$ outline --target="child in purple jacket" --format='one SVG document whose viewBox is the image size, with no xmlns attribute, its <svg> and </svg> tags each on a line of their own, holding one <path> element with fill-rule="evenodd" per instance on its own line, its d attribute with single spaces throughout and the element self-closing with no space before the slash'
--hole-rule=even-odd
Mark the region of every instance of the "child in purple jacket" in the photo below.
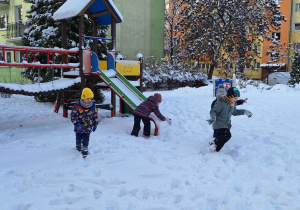
<svg viewBox="0 0 300 210">
<path fill-rule="evenodd" d="M 132 135 L 137 137 L 140 130 L 140 124 L 141 120 L 143 121 L 144 125 L 144 129 L 143 133 L 145 137 L 149 137 L 150 136 L 150 132 L 151 126 L 149 115 L 150 115 L 152 111 L 159 119 L 163 121 L 167 121 L 170 126 L 171 124 L 171 119 L 169 118 L 164 117 L 160 112 L 158 107 L 162 100 L 162 98 L 160 94 L 155 92 L 154 96 L 151 96 L 145 101 L 138 106 L 133 113 L 134 117 L 134 125 L 131 134 Z"/>
</svg>

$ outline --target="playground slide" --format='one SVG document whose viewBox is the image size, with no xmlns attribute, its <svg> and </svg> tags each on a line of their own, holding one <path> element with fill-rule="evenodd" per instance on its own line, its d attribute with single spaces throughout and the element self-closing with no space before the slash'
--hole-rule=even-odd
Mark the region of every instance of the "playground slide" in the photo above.
<svg viewBox="0 0 300 210">
<path fill-rule="evenodd" d="M 141 103 L 147 99 L 138 89 L 134 86 L 122 75 L 115 69 L 112 69 L 103 71 L 99 69 L 99 63 L 97 55 L 93 52 L 92 53 L 92 73 L 94 74 L 98 74 L 99 76 L 109 88 L 113 90 L 120 98 L 123 101 L 133 110 Z"/>
<path fill-rule="evenodd" d="M 115 92 L 122 101 L 126 104 L 133 110 L 135 110 L 138 105 L 147 99 L 138 89 L 134 86 L 120 73 L 115 69 L 112 69 L 103 71 L 99 69 L 99 61 L 97 56 L 94 52 L 90 52 L 92 53 L 92 60 L 91 58 L 92 66 L 92 73 L 90 74 L 97 74 L 110 89 Z M 157 124 L 154 119 L 150 118 L 154 123 L 155 127 L 155 131 L 154 135 L 157 135 L 158 129 Z"/>
</svg>

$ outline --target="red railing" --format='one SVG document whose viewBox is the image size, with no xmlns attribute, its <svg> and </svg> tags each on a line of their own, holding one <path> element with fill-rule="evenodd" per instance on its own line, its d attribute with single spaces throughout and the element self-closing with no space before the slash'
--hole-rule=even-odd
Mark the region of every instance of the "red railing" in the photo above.
<svg viewBox="0 0 300 210">
<path fill-rule="evenodd" d="M 36 47 L 16 46 L 0 45 L 0 51 L 2 51 L 3 59 L 4 60 L 0 61 L 0 66 L 4 66 L 25 67 L 36 67 L 57 68 L 79 68 L 79 63 L 69 63 L 69 54 L 73 53 L 74 54 L 79 54 L 79 50 L 70 50 L 62 49 L 44 48 Z M 47 64 L 36 63 L 36 53 L 46 53 L 47 55 Z M 55 64 L 55 54 L 64 55 L 66 55 L 66 63 L 64 64 Z M 20 63 L 16 63 L 16 52 L 25 52 L 26 54 L 26 60 L 24 60 Z M 6 62 L 6 52 L 8 51 L 13 51 L 14 55 L 14 62 Z M 34 63 L 28 63 L 28 61 L 29 53 L 33 53 L 34 59 Z M 50 63 L 50 55 L 52 55 L 52 63 Z"/>
</svg>

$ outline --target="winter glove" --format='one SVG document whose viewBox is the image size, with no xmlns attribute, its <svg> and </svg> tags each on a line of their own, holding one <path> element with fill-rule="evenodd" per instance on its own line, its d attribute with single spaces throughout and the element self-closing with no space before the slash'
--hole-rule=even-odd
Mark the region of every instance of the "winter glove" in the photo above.
<svg viewBox="0 0 300 210">
<path fill-rule="evenodd" d="M 207 121 L 209 124 L 210 125 L 216 121 L 216 117 L 212 117 L 208 120 Z"/>
<path fill-rule="evenodd" d="M 252 113 L 250 111 L 246 110 L 243 112 L 245 113 L 243 114 L 248 116 L 248 118 L 252 117 Z"/>
<path fill-rule="evenodd" d="M 78 131 L 78 133 L 83 134 L 84 132 L 84 128 L 80 123 L 76 123 L 74 124 L 75 126 L 76 131 Z"/>
<path fill-rule="evenodd" d="M 172 123 L 171 119 L 166 117 L 166 121 L 170 126 Z"/>
<path fill-rule="evenodd" d="M 95 132 L 97 128 L 97 125 L 94 125 L 92 128 L 93 132 Z"/>
</svg>

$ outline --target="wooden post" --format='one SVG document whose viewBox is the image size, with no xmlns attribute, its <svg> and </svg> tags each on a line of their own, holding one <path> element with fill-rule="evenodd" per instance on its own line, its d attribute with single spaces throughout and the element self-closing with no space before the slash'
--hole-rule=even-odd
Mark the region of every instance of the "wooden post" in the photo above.
<svg viewBox="0 0 300 210">
<path fill-rule="evenodd" d="M 117 50 L 116 49 L 116 21 L 112 16 L 111 25 L 111 31 L 112 39 L 111 46 L 113 51 Z M 117 114 L 115 113 L 116 111 L 116 95 L 112 90 L 111 93 L 111 103 L 113 107 L 112 109 L 113 109 L 111 113 L 112 117 L 113 117 Z"/>
<path fill-rule="evenodd" d="M 111 25 L 111 34 L 112 38 L 111 47 L 113 51 L 116 51 L 116 21 L 112 16 Z"/>
<path fill-rule="evenodd" d="M 92 33 L 93 37 L 97 37 L 97 29 L 98 23 L 97 25 L 97 20 L 96 18 L 92 18 L 93 31 Z M 98 41 L 97 39 L 93 39 L 93 50 L 92 48 L 93 52 L 95 52 L 97 55 L 98 53 Z"/>
<path fill-rule="evenodd" d="M 80 88 L 81 92 L 84 87 L 85 81 L 85 80 L 83 72 L 83 55 L 84 39 L 84 15 L 80 15 L 82 16 L 79 16 L 79 59 L 80 61 L 79 74 L 81 78 L 81 90 Z"/>
</svg>

